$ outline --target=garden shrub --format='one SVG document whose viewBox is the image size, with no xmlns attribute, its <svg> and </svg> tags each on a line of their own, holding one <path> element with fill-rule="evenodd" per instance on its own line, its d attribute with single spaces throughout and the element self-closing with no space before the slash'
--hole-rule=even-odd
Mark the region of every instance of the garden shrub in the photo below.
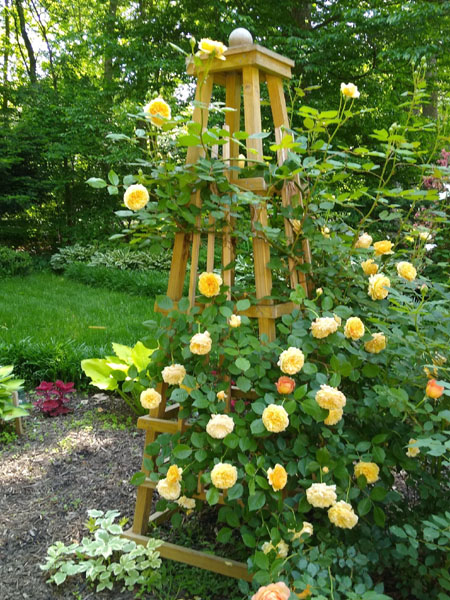
<svg viewBox="0 0 450 600">
<path fill-rule="evenodd" d="M 87 390 L 88 382 L 80 368 L 80 361 L 92 355 L 94 350 L 90 345 L 73 341 L 57 342 L 53 340 L 34 342 L 27 337 L 10 343 L 0 343 L 0 364 L 14 363 L 16 372 L 20 377 L 26 381 L 27 386 L 35 388 L 42 380 L 53 381 L 59 379 L 73 382 L 78 390 Z M 102 352 L 107 352 L 105 347 Z"/>
<path fill-rule="evenodd" d="M 180 230 L 208 232 L 213 217 L 218 235 L 227 227 L 227 210 L 237 223 L 232 235 L 239 253 L 258 232 L 271 244 L 270 267 L 276 271 L 271 300 L 288 301 L 289 259 L 294 260 L 316 288 L 309 298 L 300 285 L 289 295 L 296 308 L 278 321 L 275 341 L 262 337 L 244 312 L 256 303 L 254 287 L 248 279 L 248 260 L 240 262 L 241 279 L 229 290 L 215 272 L 201 274 L 195 304 L 184 298 L 175 304 L 165 295 L 156 299 L 161 312 L 146 323 L 147 334 L 141 341 L 154 350 L 150 362 L 140 371 L 128 366 L 129 391 L 140 396 L 142 407 L 153 410 L 160 406 L 162 390 L 180 409 L 179 415 L 188 426 L 174 434 L 161 434 L 146 449 L 144 471 L 134 475 L 133 482 L 140 485 L 148 475 L 160 494 L 155 510 L 197 509 L 199 485 L 205 489 L 208 505 L 219 505 L 217 542 L 226 544 L 237 530 L 248 551 L 253 590 L 273 583 L 292 597 L 343 600 L 377 600 L 409 598 L 412 586 L 417 598 L 448 599 L 448 558 L 439 548 L 448 546 L 446 509 L 450 475 L 448 352 L 450 337 L 448 284 L 431 281 L 427 271 L 432 261 L 424 244 L 443 232 L 442 210 L 436 189 L 423 189 L 423 178 L 431 174 L 448 179 L 450 170 L 443 165 L 437 170 L 420 143 L 431 127 L 419 114 L 425 87 L 423 68 L 414 74 L 414 86 L 390 129 L 375 130 L 370 138 L 351 148 L 340 142 L 338 130 L 361 115 L 354 101 L 359 95 L 345 85 L 338 110 L 322 111 L 301 105 L 302 128 L 284 131 L 282 140 L 267 147 L 268 151 L 288 150 L 284 165 L 258 164 L 272 194 L 263 199 L 234 185 L 226 176 L 227 163 L 211 156 L 207 145 L 229 142 L 229 133 L 218 126 L 206 129 L 181 117 L 157 126 L 169 131 L 180 125 L 179 146 L 202 146 L 207 155 L 188 168 L 165 161 L 155 152 L 140 173 L 123 179 L 125 207 L 118 215 L 128 221 L 123 237 L 134 237 L 130 221 L 135 221 L 135 242 L 144 239 L 153 243 Z M 296 186 L 296 175 L 304 183 L 302 202 L 284 207 L 277 193 L 286 182 Z M 268 209 L 268 226 L 249 222 L 251 209 L 262 201 Z M 302 240 L 310 240 L 313 264 L 302 264 Z M 421 218 L 430 225 L 417 228 L 412 221 L 418 206 L 425 208 Z M 287 219 L 296 233 L 291 244 L 284 234 Z M 189 200 L 200 189 L 203 204 L 201 209 Z M 243 597 L 252 596 L 250 584 L 239 582 Z M 421 577 L 411 585 L 411 565 Z M 239 144 L 249 136 L 241 131 L 234 139 Z"/>
<path fill-rule="evenodd" d="M 149 271 L 154 269 L 163 270 L 168 270 L 170 267 L 171 258 L 170 254 L 164 253 L 155 254 L 148 250 L 132 250 L 128 247 L 122 248 L 113 248 L 106 246 L 101 246 L 92 244 L 84 246 L 80 244 L 59 249 L 51 258 L 50 262 L 52 267 L 56 271 L 62 271 L 72 264 L 77 263 L 82 263 L 92 266 L 102 266 L 121 270 L 144 271 Z"/>
<path fill-rule="evenodd" d="M 28 252 L 22 251 L 17 251 L 4 246 L 0 246 L 0 277 L 19 276 L 24 275 L 30 272 L 32 267 L 32 260 Z"/>
</svg>

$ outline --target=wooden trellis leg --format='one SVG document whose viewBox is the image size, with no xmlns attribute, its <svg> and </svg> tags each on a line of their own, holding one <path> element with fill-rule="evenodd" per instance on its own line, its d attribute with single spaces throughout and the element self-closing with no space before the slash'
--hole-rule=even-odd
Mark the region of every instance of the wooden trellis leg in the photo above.
<svg viewBox="0 0 450 600">
<path fill-rule="evenodd" d="M 143 535 L 147 532 L 154 489 L 142 486 L 138 486 L 136 504 L 132 528 L 132 533 Z M 160 404 L 156 409 L 152 409 L 149 413 L 151 417 L 163 418 L 166 411 L 167 384 L 162 383 L 157 386 L 157 391 L 161 394 L 162 400 Z M 146 432 L 144 449 L 148 445 L 155 441 L 158 433 L 154 428 L 149 428 Z M 148 469 L 146 469 L 144 463 L 146 456 L 144 451 L 142 467 L 143 471 L 148 474 Z"/>
<path fill-rule="evenodd" d="M 243 71 L 243 86 L 245 125 L 246 132 L 250 135 L 261 132 L 260 87 L 260 77 L 258 68 L 253 66 L 244 66 Z M 259 231 L 254 227 L 253 243 L 254 265 L 256 294 L 257 300 L 271 295 L 272 287 L 272 276 L 271 271 L 267 266 L 270 260 L 270 247 Z M 263 156 L 261 139 L 253 139 L 247 138 L 246 142 L 247 148 L 247 158 L 261 161 Z M 266 334 L 270 342 L 275 338 L 275 320 L 267 317 L 258 317 L 260 335 Z M 265 203 L 261 203 L 252 209 L 252 225 L 260 224 L 263 228 L 267 226 L 267 211 Z"/>
</svg>

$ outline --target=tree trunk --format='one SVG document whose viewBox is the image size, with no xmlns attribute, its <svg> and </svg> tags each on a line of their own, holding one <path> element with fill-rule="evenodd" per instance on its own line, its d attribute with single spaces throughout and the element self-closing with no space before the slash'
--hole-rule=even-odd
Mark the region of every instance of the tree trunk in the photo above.
<svg viewBox="0 0 450 600">
<path fill-rule="evenodd" d="M 433 57 L 428 60 L 428 67 L 425 76 L 427 84 L 427 89 L 429 93 L 429 98 L 422 105 L 422 111 L 424 116 L 433 119 L 438 119 L 438 92 L 436 86 L 436 57 Z"/>
<path fill-rule="evenodd" d="M 2 107 L 2 111 L 6 118 L 6 114 L 8 109 L 8 104 L 9 84 L 8 80 L 9 58 L 10 48 L 11 44 L 10 37 L 10 25 L 9 4 L 9 0 L 5 0 L 4 5 L 4 21 L 5 39 L 3 53 L 3 90 Z"/>
<path fill-rule="evenodd" d="M 15 0 L 15 4 L 17 11 L 19 19 L 20 27 L 21 34 L 24 41 L 28 56 L 29 64 L 27 67 L 27 69 L 31 83 L 34 84 L 37 82 L 37 78 L 36 69 L 37 65 L 36 58 L 30 39 L 27 32 L 24 12 L 22 4 L 22 0 Z"/>
<path fill-rule="evenodd" d="M 305 30 L 311 30 L 312 28 L 311 19 L 312 3 L 308 1 L 303 0 L 297 4 L 299 5 L 292 9 L 292 16 L 294 20 L 300 29 Z"/>
</svg>

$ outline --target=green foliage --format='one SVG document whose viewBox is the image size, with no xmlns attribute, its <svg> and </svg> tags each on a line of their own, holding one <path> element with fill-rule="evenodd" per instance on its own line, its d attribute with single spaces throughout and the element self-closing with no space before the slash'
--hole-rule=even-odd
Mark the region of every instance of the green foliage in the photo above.
<svg viewBox="0 0 450 600">
<path fill-rule="evenodd" d="M 92 287 L 105 289 L 137 296 L 151 298 L 158 294 L 164 293 L 167 288 L 168 276 L 166 272 L 157 270 L 136 272 L 101 266 L 91 266 L 80 263 L 73 263 L 68 265 L 64 273 L 67 278 L 72 280 Z"/>
<path fill-rule="evenodd" d="M 8 421 L 18 417 L 28 416 L 27 408 L 32 406 L 30 405 L 15 406 L 12 401 L 12 393 L 17 392 L 22 389 L 23 380 L 15 379 L 13 372 L 14 368 L 11 364 L 10 366 L 0 366 L 0 420 Z"/>
<path fill-rule="evenodd" d="M 78 390 L 87 390 L 89 381 L 84 375 L 80 366 L 81 360 L 94 356 L 103 356 L 109 352 L 111 341 L 116 340 L 123 344 L 132 344 L 142 331 L 142 322 L 153 316 L 153 301 L 147 298 L 98 288 L 92 289 L 82 284 L 48 273 L 39 273 L 23 278 L 19 277 L 3 280 L 0 289 L 0 364 L 16 364 L 16 374 L 26 381 L 27 387 L 34 388 L 43 380 L 52 381 L 58 380 L 73 381 Z M 118 317 L 122 314 L 128 314 L 128 323 Z"/>
<path fill-rule="evenodd" d="M 117 391 L 135 413 L 141 415 L 146 413 L 139 401 L 140 393 L 150 386 L 151 379 L 148 373 L 148 368 L 151 361 L 151 356 L 154 350 L 146 348 L 141 342 L 137 342 L 133 348 L 116 343 L 112 344 L 115 356 L 108 356 L 103 359 L 89 359 L 81 361 L 82 371 L 92 380 L 90 384 L 103 390 Z"/>
<path fill-rule="evenodd" d="M 413 74 L 414 91 L 408 93 L 394 125 L 375 129 L 363 147 L 346 144 L 343 130 L 351 123 L 355 128 L 366 112 L 353 100 L 342 97 L 336 111 L 301 105 L 297 112 L 301 125 L 284 131 L 282 139 L 268 145 L 263 162 L 252 165 L 251 151 L 243 174 L 263 176 L 270 192 L 264 198 L 243 190 L 226 176 L 226 162 L 212 157 L 209 145 L 226 143 L 230 133 L 215 124 L 202 132 L 200 124 L 178 119 L 163 125 L 170 137 L 183 122 L 179 146 L 202 147 L 205 155 L 194 165 L 186 168 L 177 159 L 161 164 L 154 152 L 133 179 L 148 188 L 151 199 L 143 210 L 118 212 L 126 221 L 123 234 L 134 242 L 156 243 L 178 230 L 207 234 L 211 217 L 218 235 L 227 227 L 227 212 L 234 220 L 233 240 L 239 254 L 246 254 L 255 231 L 270 244 L 270 266 L 274 273 L 271 300 L 287 301 L 292 260 L 318 290 L 309 297 L 299 285 L 289 297 L 298 307 L 278 320 L 276 340 L 259 339 L 257 329 L 244 312 L 258 302 L 245 260 L 230 290 L 224 284 L 215 297 L 173 300 L 164 296 L 156 299 L 160 312 L 146 324 L 148 332 L 142 343 L 155 348 L 147 371 L 152 383 L 162 383 L 162 369 L 172 364 L 183 364 L 187 372 L 180 388 L 169 386 L 168 401 L 180 404 L 179 417 L 190 423 L 186 431 L 162 435 L 146 449 L 145 468 L 154 482 L 163 480 L 171 463 L 183 469 L 180 493 L 196 499 L 199 477 L 211 506 L 223 501 L 218 517 L 224 527 L 241 533 L 255 587 L 284 579 L 296 594 L 310 586 L 317 598 L 406 598 L 409 590 L 406 570 L 392 573 L 395 549 L 386 531 L 395 523 L 416 528 L 430 513 L 441 514 L 446 508 L 450 461 L 447 422 L 450 395 L 445 358 L 450 340 L 450 324 L 446 316 L 450 298 L 448 282 L 430 280 L 427 269 L 433 262 L 425 247 L 425 238 L 434 239 L 448 224 L 447 208 L 434 189 L 422 189 L 423 177 L 436 171 L 423 139 L 429 134 L 437 148 L 446 139 L 418 113 L 425 96 L 424 65 Z M 333 498 L 324 510 L 308 500 L 306 491 L 319 482 L 335 486 L 337 502 L 344 502 L 351 517 L 350 523 L 334 518 Z M 328 386 L 343 393 L 343 418 L 331 425 L 319 391 L 326 392 Z M 229 410 L 216 392 L 224 391 L 233 398 L 232 424 L 224 436 L 206 428 L 212 417 Z M 236 469 L 237 481 L 221 499 L 222 484 L 211 475 L 214 465 L 226 463 Z M 285 370 L 279 359 L 287 348 L 301 349 L 305 364 Z M 208 331 L 212 345 L 206 356 L 191 350 L 192 335 Z M 285 183 L 300 191 L 297 176 L 302 183 L 300 201 L 284 207 L 279 193 Z M 282 492 L 271 485 L 268 474 L 278 463 L 286 470 L 287 483 Z M 275 382 L 282 372 L 294 378 L 297 388 L 289 395 L 278 394 Z M 445 393 L 435 402 L 425 395 L 427 376 L 440 380 Z M 267 423 L 267 410 L 275 405 L 287 420 L 279 430 Z M 439 587 L 432 576 L 423 581 L 424 597 L 439 598 Z M 325 317 L 334 325 L 326 335 L 316 335 L 312 322 Z M 255 203 L 267 208 L 267 222 L 249 221 Z M 162 485 L 157 510 L 177 508 Z M 370 257 L 379 273 L 368 278 L 360 264 Z M 355 463 L 368 463 L 376 476 L 355 473 Z M 355 336 L 347 330 L 355 316 L 365 325 Z M 312 264 L 303 264 L 305 240 L 311 243 Z M 282 166 L 268 157 L 279 150 L 288 151 Z M 202 209 L 189 201 L 194 190 L 201 190 Z M 374 350 L 370 343 L 375 333 L 388 343 Z M 229 317 L 240 313 L 240 327 L 229 327 Z M 314 524 L 314 535 L 301 534 L 305 522 Z M 385 290 L 373 289 L 380 277 L 387 277 Z M 425 216 L 421 224 L 413 223 L 418 207 Z M 285 226 L 294 226 L 293 240 L 286 239 Z M 138 486 L 147 475 L 141 471 L 132 480 Z M 239 144 L 249 136 L 240 131 L 233 139 Z M 217 539 L 225 543 L 230 539 L 226 528 Z M 366 245 L 359 241 L 365 231 L 372 236 Z M 442 178 L 447 182 L 450 169 L 442 166 Z M 409 275 L 405 276 L 400 263 L 407 261 Z M 420 453 L 413 458 L 412 447 L 420 447 Z M 250 588 L 242 584 L 243 594 L 250 595 Z M 383 242 L 385 251 L 371 243 Z"/>
<path fill-rule="evenodd" d="M 0 246 L 0 277 L 6 277 L 20 275 L 24 275 L 30 272 L 32 265 L 32 260 L 30 256 L 27 252 L 23 252 L 15 251 L 4 246 Z"/>
<path fill-rule="evenodd" d="M 84 573 L 88 582 L 96 586 L 94 590 L 98 593 L 105 589 L 112 590 L 115 583 L 122 585 L 122 589 L 132 590 L 137 586 L 143 591 L 150 591 L 159 580 L 159 575 L 157 571 L 161 565 L 157 548 L 162 544 L 158 540 L 150 539 L 145 547 L 122 537 L 124 520 L 118 524 L 114 522 L 120 513 L 112 510 L 105 512 L 97 510 L 89 510 L 88 514 L 90 518 L 87 525 L 92 536 L 83 538 L 80 544 L 74 543 L 66 546 L 61 542 L 57 542 L 48 549 L 46 564 L 39 566 L 44 571 L 48 571 L 50 576 L 48 581 L 59 586 L 65 582 L 67 578 Z"/>
<path fill-rule="evenodd" d="M 404 570 L 404 576 L 406 580 L 412 568 L 419 575 L 410 579 L 410 591 L 415 597 L 420 598 L 426 597 L 427 590 L 434 585 L 440 586 L 441 591 L 438 596 L 439 600 L 448 600 L 450 596 L 449 554 L 450 550 L 450 512 L 439 514 L 432 514 L 414 527 L 409 524 L 401 526 L 391 526 L 390 531 L 395 542 L 395 549 L 393 553 L 397 569 Z"/>
<path fill-rule="evenodd" d="M 162 270 L 168 270 L 170 267 L 170 255 L 164 254 L 156 255 L 148 251 L 131 250 L 129 247 L 121 248 L 104 247 L 99 249 L 98 245 L 86 245 L 76 244 L 76 245 L 58 249 L 60 250 L 51 257 L 50 263 L 53 270 L 58 271 L 64 270 L 69 265 L 75 263 L 82 263 L 92 266 L 102 266 L 121 270 L 144 271 L 155 269 Z"/>
</svg>

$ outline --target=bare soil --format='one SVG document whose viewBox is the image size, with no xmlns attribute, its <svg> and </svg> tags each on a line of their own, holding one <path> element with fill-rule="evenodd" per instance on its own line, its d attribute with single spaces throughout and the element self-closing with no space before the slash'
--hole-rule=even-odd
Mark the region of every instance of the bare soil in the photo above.
<svg viewBox="0 0 450 600">
<path fill-rule="evenodd" d="M 81 539 L 88 532 L 84 527 L 88 509 L 117 510 L 124 516 L 131 518 L 133 513 L 136 491 L 129 481 L 133 473 L 140 469 L 144 433 L 136 429 L 135 420 L 125 414 L 120 399 L 115 400 L 102 393 L 90 398 L 71 400 L 72 413 L 54 418 L 48 418 L 36 412 L 25 420 L 25 434 L 16 441 L 0 448 L 0 600 L 37 600 L 68 599 L 87 600 L 92 598 L 128 600 L 135 597 L 134 593 L 117 591 L 96 593 L 81 578 L 58 588 L 45 582 L 45 574 L 38 568 L 44 561 L 49 546 L 59 539 L 67 544 Z"/>
</svg>

